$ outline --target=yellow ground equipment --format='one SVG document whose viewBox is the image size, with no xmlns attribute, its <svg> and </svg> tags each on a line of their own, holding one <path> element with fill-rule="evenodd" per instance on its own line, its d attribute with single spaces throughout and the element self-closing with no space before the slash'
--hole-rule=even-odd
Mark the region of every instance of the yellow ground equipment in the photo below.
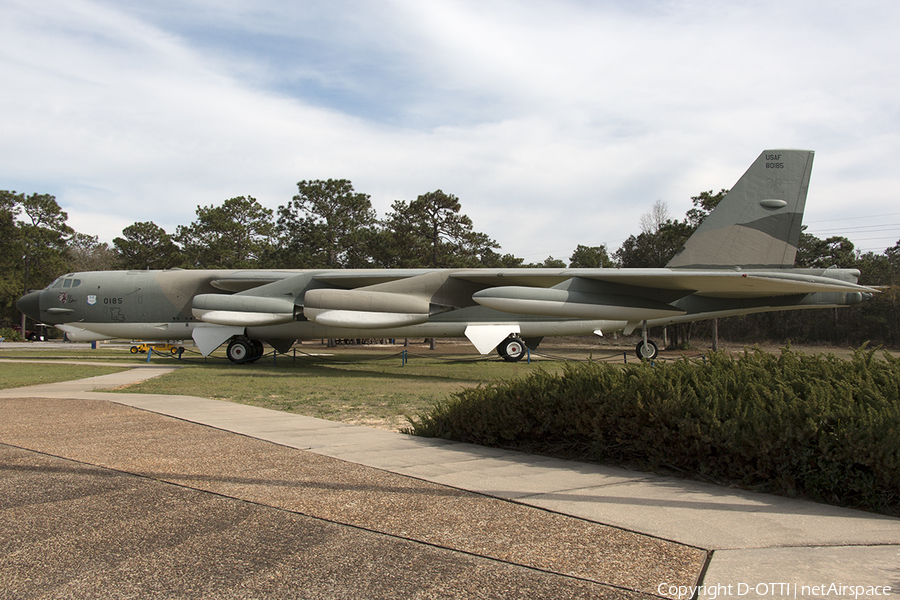
<svg viewBox="0 0 900 600">
<path fill-rule="evenodd" d="M 133 354 L 142 353 L 147 353 L 152 348 L 153 351 L 158 354 L 163 354 L 167 353 L 179 356 L 184 352 L 184 348 L 180 346 L 168 343 L 158 344 L 150 344 L 142 342 L 131 346 L 130 351 Z"/>
</svg>

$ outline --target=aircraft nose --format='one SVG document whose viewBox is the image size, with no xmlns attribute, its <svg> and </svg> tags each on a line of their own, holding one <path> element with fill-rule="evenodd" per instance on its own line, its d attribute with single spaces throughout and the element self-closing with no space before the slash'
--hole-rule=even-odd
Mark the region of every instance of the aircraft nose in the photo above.
<svg viewBox="0 0 900 600">
<path fill-rule="evenodd" d="M 40 312 L 40 291 L 36 291 L 26 294 L 17 301 L 16 305 L 19 310 L 34 321 L 39 322 L 42 320 Z"/>
</svg>

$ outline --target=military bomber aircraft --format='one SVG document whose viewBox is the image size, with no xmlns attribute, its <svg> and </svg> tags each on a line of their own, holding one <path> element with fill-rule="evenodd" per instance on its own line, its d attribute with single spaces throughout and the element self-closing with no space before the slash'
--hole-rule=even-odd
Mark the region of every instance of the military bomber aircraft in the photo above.
<svg viewBox="0 0 900 600">
<path fill-rule="evenodd" d="M 599 269 L 543 268 L 538 269 L 186 270 L 79 272 L 61 276 L 44 289 L 23 295 L 16 306 L 34 321 L 55 325 L 75 342 L 117 338 L 167 341 L 192 339 L 205 356 L 227 342 L 227 357 L 234 362 L 252 361 L 263 355 L 263 341 L 284 353 L 299 339 L 350 338 L 466 337 L 484 355 L 495 349 L 506 361 L 518 361 L 544 337 L 644 331 L 635 352 L 646 360 L 657 356 L 658 346 L 646 337 L 648 327 L 759 312 L 854 305 L 870 297 L 875 290 L 858 284 L 859 271 L 847 269 L 793 269 L 814 154 L 803 150 L 765 150 L 664 269 L 603 268 Z"/>
</svg>

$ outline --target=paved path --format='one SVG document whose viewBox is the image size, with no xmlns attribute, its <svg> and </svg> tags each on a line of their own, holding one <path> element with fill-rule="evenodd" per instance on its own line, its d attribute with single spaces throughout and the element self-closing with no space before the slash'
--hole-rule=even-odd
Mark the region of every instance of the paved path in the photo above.
<svg viewBox="0 0 900 600">
<path fill-rule="evenodd" d="M 434 496 L 427 504 L 441 516 L 399 503 L 424 522 L 409 539 L 476 556 L 566 576 L 567 586 L 574 581 L 600 584 L 604 595 L 623 593 L 676 597 L 698 582 L 706 585 L 697 596 L 704 597 L 853 597 L 853 591 L 827 586 L 867 586 L 872 596 L 890 585 L 894 598 L 900 590 L 900 520 L 846 509 L 601 466 L 546 458 L 441 440 L 425 439 L 230 403 L 191 397 L 95 392 L 166 373 L 172 368 L 148 366 L 120 373 L 72 382 L 0 391 L 0 398 L 74 399 L 95 404 L 112 402 L 220 430 L 234 447 L 242 437 L 278 444 L 249 454 L 259 461 L 279 447 L 339 461 L 329 463 L 330 472 L 343 472 L 348 464 L 371 468 L 364 473 L 406 476 L 390 482 L 389 489 L 418 484 L 436 485 L 428 494 L 478 493 L 460 513 L 445 509 L 445 501 Z M 59 402 L 41 406 L 44 415 L 27 414 L 27 402 L 10 400 L 20 416 L 17 426 L 0 426 L 2 443 L 99 466 L 112 463 L 97 450 L 77 449 L 78 442 L 54 428 L 51 436 L 40 437 L 38 423 L 46 424 Z M 333 518 L 322 506 L 333 506 L 334 498 L 304 514 L 401 538 L 402 525 L 384 523 L 384 514 L 373 524 L 358 516 Z M 152 455 L 152 446 L 143 445 L 137 455 L 114 467 L 128 473 L 141 472 L 140 454 Z M 254 496 L 215 488 L 207 491 L 272 506 L 267 492 Z M 476 519 L 488 536 L 462 532 L 471 515 L 496 515 Z M 584 540 L 604 540 L 599 546 L 616 549 L 614 556 L 597 554 Z M 488 527 L 486 523 L 532 523 L 511 533 L 501 525 Z M 204 437 L 192 430 L 178 430 L 182 446 L 186 435 Z M 391 512 L 375 496 L 369 499 L 384 512 Z M 79 421 L 75 414 L 59 414 L 63 420 Z M 78 414 L 100 410 L 82 405 Z M 283 501 L 290 511 L 299 499 Z M 491 549 L 490 539 L 507 540 Z M 130 418 L 118 413 L 108 422 Z M 226 478 L 228 469 L 211 479 Z M 403 496 L 421 498 L 422 491 Z M 449 519 L 441 528 L 432 524 Z M 191 489 L 208 489 L 191 483 Z"/>
</svg>

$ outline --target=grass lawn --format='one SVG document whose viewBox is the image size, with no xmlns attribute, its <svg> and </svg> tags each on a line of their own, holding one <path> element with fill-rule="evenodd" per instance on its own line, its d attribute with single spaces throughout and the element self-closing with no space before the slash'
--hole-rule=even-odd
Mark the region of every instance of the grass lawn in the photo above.
<svg viewBox="0 0 900 600">
<path fill-rule="evenodd" d="M 184 394 L 225 400 L 343 422 L 396 430 L 407 426 L 407 417 L 427 411 L 436 402 L 461 389 L 504 378 L 520 377 L 538 368 L 557 370 L 563 362 L 549 361 L 510 364 L 496 360 L 484 361 L 460 360 L 451 356 L 437 357 L 411 356 L 405 366 L 399 356 L 377 353 L 339 352 L 327 357 L 305 356 L 296 360 L 282 355 L 273 365 L 269 357 L 252 364 L 235 365 L 225 362 L 182 362 L 186 367 L 164 377 L 146 381 L 117 391 L 140 393 Z"/>
<path fill-rule="evenodd" d="M 0 367 L 0 389 L 4 389 L 74 380 L 109 374 L 126 370 L 122 367 L 86 365 L 56 364 L 43 364 L 19 362 L 1 362 Z"/>
<path fill-rule="evenodd" d="M 166 355 L 150 357 L 151 363 L 184 367 L 174 373 L 118 390 L 123 392 L 191 395 L 237 402 L 321 418 L 394 430 L 407 426 L 407 418 L 427 412 L 437 402 L 462 389 L 503 379 L 519 378 L 540 368 L 554 373 L 568 360 L 602 360 L 620 364 L 635 361 L 632 340 L 616 345 L 605 342 L 601 345 L 596 338 L 547 339 L 533 362 L 506 363 L 495 357 L 479 358 L 472 347 L 464 342 L 440 340 L 435 352 L 420 344 L 409 347 L 408 362 L 403 366 L 401 346 L 344 346 L 333 348 L 307 342 L 297 347 L 297 354 L 279 355 L 275 361 L 269 355 L 252 364 L 234 365 L 225 360 L 222 348 L 207 360 L 190 347 L 182 360 Z M 56 364 L 52 365 L 23 363 L 0 363 L 0 387 L 6 388 L 68 380 L 115 372 L 122 367 Z M 0 358 L 89 360 L 133 364 L 146 363 L 147 354 L 130 354 L 129 344 L 101 345 L 95 350 L 83 347 L 41 349 L 40 343 L 25 349 L 11 349 L 0 352 Z M 674 360 L 683 354 L 699 355 L 700 351 L 685 353 L 668 353 L 660 360 Z"/>
<path fill-rule="evenodd" d="M 554 357 L 508 364 L 495 356 L 479 357 L 471 346 L 464 342 L 442 340 L 435 351 L 420 343 L 408 347 L 408 361 L 403 365 L 401 346 L 342 346 L 331 348 L 307 342 L 297 348 L 297 354 L 279 355 L 275 361 L 269 355 L 252 364 L 235 365 L 226 360 L 222 348 L 206 360 L 190 346 L 181 360 L 168 355 L 152 355 L 150 363 L 183 367 L 174 373 L 117 390 L 121 392 L 191 395 L 237 402 L 321 418 L 394 430 L 407 427 L 407 418 L 428 411 L 433 404 L 464 388 L 506 378 L 518 378 L 539 368 L 554 371 L 562 366 L 564 358 L 583 360 L 590 358 L 595 351 L 622 361 L 620 350 L 607 351 L 570 343 L 540 349 Z M 129 344 L 99 344 L 96 350 L 84 347 L 45 347 L 35 344 L 26 348 L 3 349 L 0 358 L 76 360 L 139 364 L 147 362 L 147 354 L 130 354 Z M 84 371 L 76 371 L 65 365 L 33 365 L 23 362 L 4 370 L 22 373 L 16 383 L 7 383 L 6 387 L 65 380 L 101 374 L 100 367 L 83 366 Z"/>
</svg>

